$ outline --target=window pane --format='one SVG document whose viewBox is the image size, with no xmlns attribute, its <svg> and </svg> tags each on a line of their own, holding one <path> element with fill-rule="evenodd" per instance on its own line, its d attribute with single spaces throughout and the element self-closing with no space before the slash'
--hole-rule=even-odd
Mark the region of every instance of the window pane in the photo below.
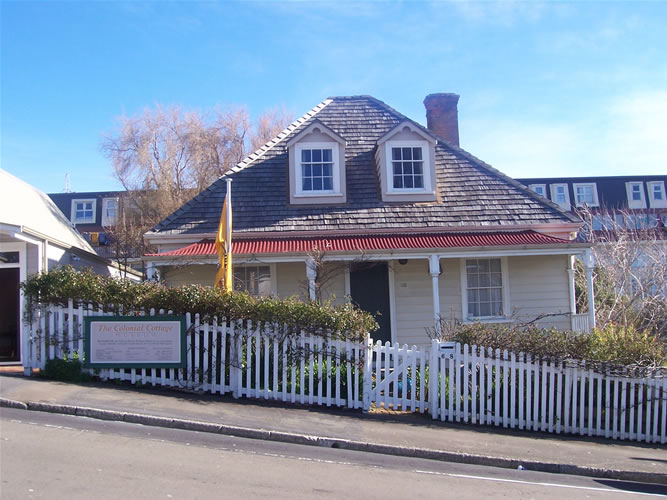
<svg viewBox="0 0 667 500">
<path fill-rule="evenodd" d="M 393 171 L 394 175 L 401 175 L 402 173 L 402 164 L 399 162 L 393 162 Z"/>
<path fill-rule="evenodd" d="M 323 189 L 326 190 L 331 190 L 333 189 L 332 182 L 331 178 L 324 178 L 323 181 Z"/>
<path fill-rule="evenodd" d="M 413 171 L 413 166 L 412 162 L 404 162 L 403 165 L 403 173 L 406 175 L 412 175 Z"/>
<path fill-rule="evenodd" d="M 420 148 L 413 148 L 413 157 L 411 157 L 415 160 L 422 160 L 422 149 Z"/>
<path fill-rule="evenodd" d="M 423 176 L 415 176 L 414 181 L 414 187 L 417 188 L 423 188 Z"/>
<path fill-rule="evenodd" d="M 312 177 L 312 167 L 309 163 L 308 165 L 303 165 L 302 170 L 303 168 L 303 177 Z"/>
<path fill-rule="evenodd" d="M 322 165 L 320 164 L 313 164 L 312 167 L 312 173 L 313 177 L 321 177 L 322 175 Z"/>
<path fill-rule="evenodd" d="M 404 177 L 404 187 L 407 188 L 413 188 L 413 178 L 409 176 L 405 176 L 407 177 Z"/>
<path fill-rule="evenodd" d="M 315 177 L 317 178 L 313 178 L 313 190 L 322 190 L 322 180 L 323 179 Z"/>
<path fill-rule="evenodd" d="M 411 160 L 412 158 L 412 149 L 410 148 L 402 148 L 403 161 L 404 160 Z"/>
<path fill-rule="evenodd" d="M 322 172 L 324 177 L 332 177 L 332 165 L 328 164 L 324 164 L 323 166 L 322 164 Z"/>
<path fill-rule="evenodd" d="M 400 176 L 394 176 L 394 188 L 395 188 L 399 189 L 404 187 L 403 184 L 403 178 Z"/>
<path fill-rule="evenodd" d="M 392 160 L 401 160 L 401 149 L 399 148 L 392 148 Z"/>
<path fill-rule="evenodd" d="M 415 174 L 422 175 L 423 171 L 422 168 L 423 162 L 414 162 L 413 165 L 413 170 Z"/>
<path fill-rule="evenodd" d="M 490 271 L 499 273 L 500 271 L 501 273 L 501 264 L 499 259 L 490 259 L 488 260 L 489 264 L 489 267 Z"/>
<path fill-rule="evenodd" d="M 302 162 L 310 162 L 311 160 L 311 150 L 304 150 L 306 149 L 302 150 Z"/>
<path fill-rule="evenodd" d="M 322 160 L 322 150 L 316 149 L 314 150 L 312 150 L 312 161 L 315 162 L 321 162 Z"/>
<path fill-rule="evenodd" d="M 312 189 L 312 179 L 310 178 L 304 178 L 303 181 L 303 185 L 302 190 L 305 191 L 311 191 Z"/>
<path fill-rule="evenodd" d="M 330 149 L 326 149 L 322 150 L 322 158 L 324 162 L 331 162 L 332 160 L 332 150 Z"/>
</svg>

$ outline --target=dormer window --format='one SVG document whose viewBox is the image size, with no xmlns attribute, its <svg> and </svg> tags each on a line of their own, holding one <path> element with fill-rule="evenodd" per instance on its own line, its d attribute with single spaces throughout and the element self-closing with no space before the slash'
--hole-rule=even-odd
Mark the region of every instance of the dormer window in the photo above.
<svg viewBox="0 0 667 500">
<path fill-rule="evenodd" d="M 345 167 L 344 163 L 346 142 L 342 137 L 318 120 L 314 121 L 288 142 L 289 170 L 289 196 L 290 204 L 296 205 L 311 204 L 332 204 L 345 203 L 346 199 L 345 186 Z"/>
<path fill-rule="evenodd" d="M 297 177 L 297 195 L 340 194 L 340 188 L 338 178 L 334 173 L 338 165 L 338 151 L 335 144 L 318 143 L 318 144 L 307 143 L 305 144 L 298 144 L 295 149 L 297 157 L 300 158 L 300 164 L 296 171 Z"/>
<path fill-rule="evenodd" d="M 436 140 L 410 122 L 403 122 L 379 139 L 376 156 L 377 169 L 381 184 L 383 201 L 399 201 L 403 202 L 426 201 L 432 201 L 436 199 L 434 190 L 435 182 L 435 168 L 434 161 Z"/>
<path fill-rule="evenodd" d="M 628 199 L 628 208 L 646 208 L 646 202 L 644 196 L 643 182 L 626 182 L 626 187 Z"/>
<path fill-rule="evenodd" d="M 595 207 L 599 206 L 597 194 L 596 183 L 574 183 L 573 186 L 575 194 L 575 198 L 577 206 L 581 206 L 585 205 L 591 207 Z"/>
<path fill-rule="evenodd" d="M 551 197 L 552 201 L 560 206 L 564 210 L 570 210 L 570 201 L 568 189 L 568 185 L 564 183 L 558 183 L 556 184 L 551 184 Z"/>
<path fill-rule="evenodd" d="M 664 181 L 651 181 L 647 183 L 649 194 L 650 204 L 652 208 L 663 208 L 667 207 L 667 199 L 665 193 L 665 186 Z"/>
<path fill-rule="evenodd" d="M 71 220 L 73 224 L 90 223 L 94 223 L 95 221 L 96 199 L 74 199 L 72 201 Z"/>
<path fill-rule="evenodd" d="M 390 149 L 391 159 L 390 171 L 391 175 L 391 192 L 405 192 L 409 191 L 424 192 L 427 183 L 425 179 L 424 170 L 424 160 L 427 143 L 423 142 L 410 143 L 388 142 L 386 148 Z"/>
<path fill-rule="evenodd" d="M 528 187 L 532 190 L 537 194 L 543 197 L 546 197 L 546 188 L 545 184 L 532 184 Z"/>
</svg>

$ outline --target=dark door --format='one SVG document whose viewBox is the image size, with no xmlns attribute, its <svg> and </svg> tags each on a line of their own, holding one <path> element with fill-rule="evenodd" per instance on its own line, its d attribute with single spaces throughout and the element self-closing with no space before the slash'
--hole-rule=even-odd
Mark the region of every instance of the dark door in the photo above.
<svg viewBox="0 0 667 500">
<path fill-rule="evenodd" d="M 0 270 L 0 362 L 5 361 L 16 361 L 20 360 L 19 341 L 19 268 L 5 268 Z"/>
<path fill-rule="evenodd" d="M 383 342 L 391 341 L 390 310 L 388 272 L 387 262 L 371 263 L 354 264 L 350 272 L 350 292 L 353 303 L 362 309 L 374 315 L 380 327 L 372 336 L 374 342 L 379 340 Z"/>
</svg>

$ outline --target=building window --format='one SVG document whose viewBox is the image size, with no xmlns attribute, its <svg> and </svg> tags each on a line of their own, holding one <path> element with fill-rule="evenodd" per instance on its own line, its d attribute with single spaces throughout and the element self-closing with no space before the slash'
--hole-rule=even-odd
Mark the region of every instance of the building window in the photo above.
<svg viewBox="0 0 667 500">
<path fill-rule="evenodd" d="M 563 184 L 551 184 L 551 198 L 553 202 L 559 205 L 562 209 L 566 210 L 570 210 L 570 202 L 568 188 L 567 184 L 561 183 Z"/>
<path fill-rule="evenodd" d="M 546 197 L 546 185 L 544 184 L 532 184 L 528 187 L 539 195 L 543 197 Z"/>
<path fill-rule="evenodd" d="M 423 189 L 424 185 L 423 162 L 422 147 L 392 147 L 393 189 Z"/>
<path fill-rule="evenodd" d="M 577 206 L 586 205 L 590 207 L 594 207 L 598 206 L 598 200 L 596 187 L 595 183 L 574 183 L 573 186 L 575 195 L 575 199 Z"/>
<path fill-rule="evenodd" d="M 652 181 L 647 183 L 648 186 L 649 196 L 651 207 L 658 208 L 667 207 L 667 199 L 665 193 L 665 188 L 664 181 Z"/>
<path fill-rule="evenodd" d="M 296 145 L 295 152 L 298 160 L 296 170 L 296 177 L 297 195 L 308 196 L 340 194 L 340 185 L 338 150 L 338 145 L 334 143 L 305 143 Z"/>
<path fill-rule="evenodd" d="M 103 200 L 102 219 L 102 225 L 106 227 L 107 226 L 112 226 L 116 224 L 118 213 L 118 198 L 106 198 Z"/>
<path fill-rule="evenodd" d="M 19 252 L 0 252 L 0 265 L 3 264 L 18 264 L 19 262 Z"/>
<path fill-rule="evenodd" d="M 606 230 L 614 230 L 614 218 L 609 215 L 596 215 L 598 214 L 592 216 L 592 222 L 593 230 L 597 231 Z"/>
<path fill-rule="evenodd" d="M 646 202 L 644 196 L 643 182 L 626 182 L 626 188 L 628 200 L 628 208 L 646 208 Z"/>
<path fill-rule="evenodd" d="M 465 260 L 464 278 L 465 282 L 465 297 L 464 312 L 466 319 L 470 320 L 500 318 L 504 316 L 506 306 L 505 301 L 506 293 L 503 276 L 503 261 L 499 258 L 491 258 L 489 259 L 471 259 Z"/>
<path fill-rule="evenodd" d="M 388 190 L 391 193 L 416 192 L 427 192 L 431 189 L 430 176 L 426 169 L 430 168 L 428 143 L 424 141 L 388 141 L 386 145 Z"/>
<path fill-rule="evenodd" d="M 92 199 L 93 200 L 72 200 L 72 215 L 71 220 L 74 224 L 81 223 L 95 223 L 95 216 L 96 200 Z"/>
<path fill-rule="evenodd" d="M 255 296 L 266 296 L 271 295 L 271 278 L 270 267 L 267 265 L 249 265 L 247 266 L 234 266 L 234 289 L 237 291 L 243 291 Z"/>
</svg>

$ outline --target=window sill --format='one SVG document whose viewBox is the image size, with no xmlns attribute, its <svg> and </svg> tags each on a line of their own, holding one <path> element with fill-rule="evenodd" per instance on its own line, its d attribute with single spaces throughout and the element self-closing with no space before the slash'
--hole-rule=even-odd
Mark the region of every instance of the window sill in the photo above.
<svg viewBox="0 0 667 500">
<path fill-rule="evenodd" d="M 471 318 L 463 320 L 463 324 L 486 323 L 511 323 L 513 319 L 502 316 L 503 317 L 487 317 Z"/>
<path fill-rule="evenodd" d="M 296 198 L 302 198 L 323 197 L 330 197 L 343 196 L 343 192 L 329 191 L 316 191 L 312 192 L 298 192 L 293 195 Z"/>
</svg>

